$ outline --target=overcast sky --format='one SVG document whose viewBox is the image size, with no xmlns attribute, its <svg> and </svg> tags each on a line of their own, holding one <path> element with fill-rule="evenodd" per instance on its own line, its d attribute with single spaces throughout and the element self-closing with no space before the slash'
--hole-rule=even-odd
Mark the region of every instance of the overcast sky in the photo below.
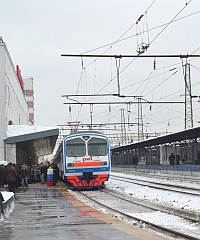
<svg viewBox="0 0 200 240">
<path fill-rule="evenodd" d="M 153 67 L 154 58 L 121 58 L 119 69 L 119 89 L 116 76 L 117 71 L 115 58 L 85 58 L 61 57 L 61 54 L 80 54 L 86 52 L 90 54 L 137 54 L 138 46 L 142 43 L 149 45 L 146 54 L 200 54 L 200 0 L 194 0 L 125 0 L 47 0 L 21 0 L 15 1 L 8 0 L 0 2 L 0 34 L 7 46 L 14 65 L 19 65 L 23 76 L 30 76 L 34 78 L 35 120 L 36 125 L 53 127 L 72 121 L 79 121 L 85 124 L 91 122 L 91 115 L 93 123 L 116 123 L 121 121 L 121 113 L 124 109 L 125 121 L 134 123 L 138 122 L 138 104 L 111 104 L 95 105 L 90 109 L 91 105 L 71 105 L 71 113 L 68 106 L 62 103 L 71 101 L 60 96 L 67 94 L 104 94 L 119 93 L 128 96 L 141 96 L 147 101 L 184 101 L 184 82 L 182 66 L 186 61 L 179 58 L 156 58 L 155 71 Z M 170 132 L 184 130 L 184 104 L 148 104 L 142 104 L 144 131 Z M 200 71 L 199 58 L 191 58 L 187 60 L 190 65 L 192 89 L 192 95 L 200 95 Z M 89 98 L 71 97 L 80 102 L 126 102 L 139 100 L 133 98 L 103 97 Z M 199 126 L 200 116 L 200 104 L 197 99 L 193 99 L 194 126 Z M 137 124 L 128 129 L 137 133 Z M 142 15 L 141 20 L 137 23 L 138 18 Z"/>
</svg>

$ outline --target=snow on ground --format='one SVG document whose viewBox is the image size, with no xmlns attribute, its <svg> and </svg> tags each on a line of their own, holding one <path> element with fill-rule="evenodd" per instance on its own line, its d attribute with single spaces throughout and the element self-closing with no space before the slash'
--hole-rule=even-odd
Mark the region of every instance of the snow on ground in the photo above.
<svg viewBox="0 0 200 240">
<path fill-rule="evenodd" d="M 5 202 L 11 198 L 12 196 L 13 198 L 14 193 L 13 192 L 1 191 L 2 195 L 3 195 L 4 201 Z"/>
<path fill-rule="evenodd" d="M 182 209 L 194 212 L 200 213 L 200 196 L 192 196 L 184 194 L 184 197 L 179 193 L 172 192 L 168 191 L 164 191 L 151 188 L 130 183 L 124 182 L 110 178 L 106 183 L 106 188 L 114 190 L 122 194 L 122 195 L 126 194 L 130 197 L 131 196 L 139 200 L 143 200 L 160 205 L 173 207 L 175 209 Z M 129 213 L 136 217 L 141 217 L 147 221 L 154 219 L 154 223 L 159 223 L 163 226 L 175 226 L 185 230 L 185 232 L 195 232 L 198 230 L 196 224 L 188 224 L 187 221 L 181 219 L 181 218 L 162 213 L 158 211 L 151 213 L 135 213 L 130 210 Z M 122 177 L 125 176 L 131 178 L 131 176 L 141 181 L 146 180 L 165 183 L 177 185 L 190 187 L 194 187 L 200 189 L 199 183 L 190 183 L 184 180 L 173 180 L 172 176 L 165 180 L 159 178 L 159 176 L 154 177 L 153 175 L 148 177 L 139 176 L 135 175 L 114 172 L 110 175 Z M 82 198 L 76 196 L 76 191 L 69 191 L 74 195 L 82 201 L 91 206 L 94 207 L 94 204 L 89 201 Z M 13 193 L 7 192 L 2 192 L 3 196 L 6 201 L 13 196 Z M 9 210 L 7 216 L 7 218 L 14 208 L 14 202 L 13 205 Z M 109 214 L 106 209 L 100 208 L 98 210 Z"/>
<path fill-rule="evenodd" d="M 169 191 L 164 191 L 151 188 L 147 187 L 124 182 L 110 178 L 108 182 L 106 182 L 106 186 L 108 189 L 112 189 L 118 192 L 126 194 L 135 198 L 147 201 L 153 203 L 166 206 L 172 207 L 176 209 L 182 209 L 194 212 L 196 212 L 200 213 L 200 196 L 196 196 L 186 195 L 185 193 L 184 198 L 182 194 Z M 177 182 L 179 182 L 179 186 L 195 187 L 200 189 L 198 183 L 187 183 L 182 180 L 176 181 L 178 180 L 173 180 L 171 179 L 169 184 L 178 185 Z M 147 177 L 135 176 L 133 177 L 138 179 L 142 181 L 142 179 L 146 180 L 153 181 L 153 177 L 149 178 Z M 127 177 L 127 176 L 127 174 L 119 173 L 114 172 L 114 176 L 124 177 L 122 176 Z M 169 181 L 167 180 L 155 179 L 156 182 L 169 183 Z M 132 178 L 131 177 L 131 175 L 128 175 L 128 177 Z"/>
<path fill-rule="evenodd" d="M 151 188 L 130 183 L 124 182 L 110 178 L 106 183 L 106 188 L 116 191 L 122 195 L 122 196 L 126 194 L 130 197 L 136 198 L 138 200 L 148 201 L 148 202 L 171 207 L 175 209 L 182 209 L 194 212 L 200 212 L 200 197 L 198 196 L 182 195 L 178 193 L 167 191 L 159 190 Z M 147 221 L 152 221 L 153 219 L 154 224 L 159 224 L 164 227 L 169 227 L 173 228 L 180 229 L 185 233 L 193 233 L 196 235 L 199 230 L 199 227 L 197 223 L 189 224 L 187 220 L 165 213 L 159 211 L 146 213 L 138 213 L 132 212 L 132 209 L 129 209 L 129 214 Z M 139 180 L 146 180 L 165 183 L 164 182 L 176 185 L 199 188 L 199 184 L 192 183 L 186 182 L 183 180 L 172 180 L 174 179 L 169 177 L 167 180 L 159 179 L 157 175 L 155 179 L 154 176 L 150 177 L 144 177 L 136 175 L 132 176 Z M 71 191 L 73 195 L 90 206 L 97 209 L 102 212 L 109 214 L 113 216 L 113 213 L 109 213 L 109 211 L 101 207 L 98 207 L 93 203 L 83 197 L 76 195 L 77 192 Z M 131 178 L 131 175 L 116 172 L 114 172 L 110 175 L 122 177 L 125 176 Z M 115 207 L 121 207 L 120 206 L 120 200 L 117 206 L 115 201 Z M 130 224 L 134 224 L 134 221 L 129 222 Z M 116 214 L 115 217 L 122 218 Z"/>
</svg>

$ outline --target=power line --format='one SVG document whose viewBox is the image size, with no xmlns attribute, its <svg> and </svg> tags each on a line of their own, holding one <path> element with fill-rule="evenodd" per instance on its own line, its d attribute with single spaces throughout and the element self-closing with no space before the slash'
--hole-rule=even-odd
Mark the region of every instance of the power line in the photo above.
<svg viewBox="0 0 200 240">
<path fill-rule="evenodd" d="M 119 42 L 122 37 L 135 25 L 136 25 L 136 22 L 138 21 L 134 22 L 134 24 L 130 25 L 132 26 L 128 28 L 116 41 L 112 43 L 110 47 L 103 52 L 103 54 L 108 51 L 109 48 L 114 46 L 117 42 Z M 156 0 L 153 0 L 153 1 L 145 11 L 143 14 L 145 14 L 151 7 L 155 1 Z M 91 62 L 91 63 L 86 66 L 87 67 L 91 65 L 94 61 Z M 82 53 L 83 54 L 87 53 L 89 51 Z M 96 58 L 95 62 L 97 60 Z"/>
<path fill-rule="evenodd" d="M 112 47 L 115 43 L 121 42 L 137 36 L 137 34 L 133 34 L 135 35 L 132 35 L 122 39 L 119 38 L 117 41 L 106 44 L 99 47 L 97 47 L 93 49 L 83 52 L 82 54 L 85 54 L 93 51 L 98 50 L 105 47 L 110 46 Z M 188 17 L 190 17 L 196 14 L 200 13 L 200 11 L 198 11 L 193 13 L 192 13 L 177 19 L 175 19 L 172 21 L 162 24 L 152 28 L 148 29 L 148 32 L 149 32 L 158 28 L 168 25 L 168 24 L 174 22 L 172 23 L 179 21 Z M 195 53 L 198 49 L 199 51 L 200 46 L 196 51 L 192 52 Z M 144 32 L 145 34 L 147 31 L 146 29 Z M 108 50 L 107 48 L 106 52 Z M 135 26 L 135 23 L 134 24 Z"/>
<path fill-rule="evenodd" d="M 166 27 L 159 33 L 160 35 L 163 30 L 164 32 L 164 30 L 169 24 L 175 20 L 173 19 L 177 17 L 176 16 L 178 16 L 179 13 L 180 15 L 180 13 L 185 7 L 173 18 L 172 21 L 170 21 Z M 121 55 L 119 55 L 118 58 L 121 58 Z M 136 58 L 140 56 L 136 55 L 135 55 Z M 126 69 L 124 68 L 120 73 L 124 70 Z M 80 55 L 82 57 L 85 55 Z M 157 34 L 156 39 L 158 36 Z M 155 39 L 154 37 L 153 42 Z M 128 67 L 131 63 L 127 66 Z M 115 44 L 117 42 L 116 40 Z M 155 57 L 154 54 L 153 57 Z M 190 0 L 189 3 L 191 2 Z M 171 103 L 170 101 L 169 103 Z M 188 55 L 187 56 L 188 58 Z M 180 56 L 179 55 L 179 57 L 180 57 Z M 198 57 L 199 57 L 199 56 L 198 55 Z M 115 76 L 115 78 L 116 78 L 116 77 Z M 104 88 L 105 88 L 105 87 L 104 86 Z M 121 103 L 120 102 L 120 104 L 121 104 Z"/>
<path fill-rule="evenodd" d="M 173 22 L 173 20 L 184 10 L 182 9 L 186 9 L 184 8 L 193 0 L 191 0 L 180 10 L 182 11 L 177 12 L 179 13 L 175 15 L 175 16 L 167 25 L 153 40 L 153 41 L 150 42 L 150 44 L 162 33 L 171 22 Z M 139 54 L 137 55 L 136 55 L 134 59 L 123 68 L 120 72 L 121 73 L 128 67 L 136 60 L 138 56 L 142 56 Z M 112 79 L 111 80 L 111 81 L 106 84 L 105 87 L 109 85 L 112 81 L 113 80 L 117 77 L 116 76 Z M 103 88 L 98 92 L 99 93 Z"/>
<path fill-rule="evenodd" d="M 155 36 L 157 37 L 153 37 L 155 38 L 148 44 L 150 44 L 155 41 L 156 38 L 168 27 L 179 14 L 187 7 L 192 0 L 188 1 L 190 2 L 186 2 L 188 3 L 175 15 L 172 19 L 161 31 L 162 32 L 160 32 Z"/>
</svg>

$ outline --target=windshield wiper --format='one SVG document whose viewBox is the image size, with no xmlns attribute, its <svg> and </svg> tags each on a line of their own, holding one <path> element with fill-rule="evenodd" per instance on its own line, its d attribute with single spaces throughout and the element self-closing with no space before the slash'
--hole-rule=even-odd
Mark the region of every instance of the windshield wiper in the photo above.
<svg viewBox="0 0 200 240">
<path fill-rule="evenodd" d="M 71 150 L 71 154 L 77 159 L 77 158 L 73 152 Z"/>
<path fill-rule="evenodd" d="M 103 148 L 102 147 L 97 157 L 99 157 L 101 153 Z"/>
</svg>

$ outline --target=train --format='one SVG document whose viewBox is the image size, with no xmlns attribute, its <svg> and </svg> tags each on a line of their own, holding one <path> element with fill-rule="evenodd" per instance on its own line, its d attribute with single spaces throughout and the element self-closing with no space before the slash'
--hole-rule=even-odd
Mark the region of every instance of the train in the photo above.
<svg viewBox="0 0 200 240">
<path fill-rule="evenodd" d="M 64 137 L 54 157 L 54 159 L 58 166 L 59 170 L 59 175 L 61 179 L 65 182 L 68 188 L 73 189 L 97 189 L 105 187 L 105 182 L 108 181 L 111 171 L 111 157 L 110 144 L 109 140 L 107 136 L 100 132 L 92 131 L 82 131 L 72 133 Z"/>
</svg>

